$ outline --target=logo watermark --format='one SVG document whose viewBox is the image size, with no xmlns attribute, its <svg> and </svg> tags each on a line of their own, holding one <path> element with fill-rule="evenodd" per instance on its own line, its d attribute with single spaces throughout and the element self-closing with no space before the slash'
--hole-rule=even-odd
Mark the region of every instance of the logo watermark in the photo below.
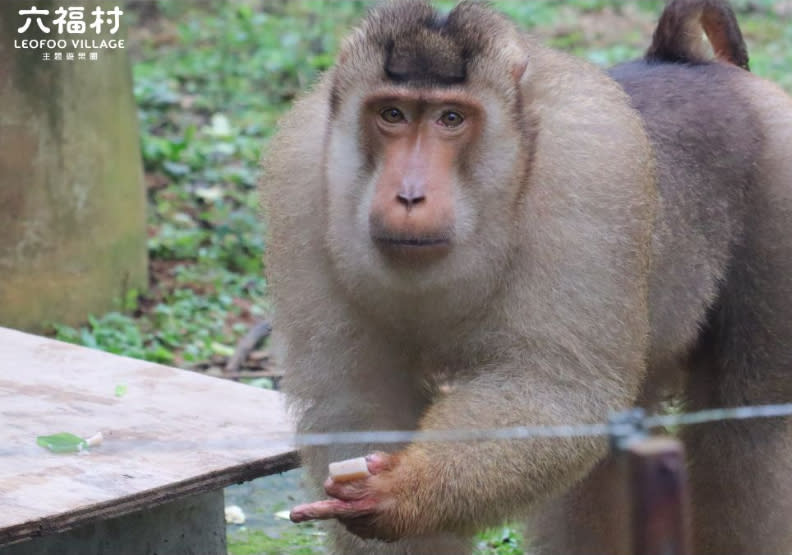
<svg viewBox="0 0 792 555">
<path fill-rule="evenodd" d="M 126 48 L 125 39 L 105 38 L 100 36 L 104 31 L 112 37 L 118 32 L 124 12 L 117 6 L 111 9 L 98 7 L 87 13 L 84 6 L 60 7 L 52 11 L 33 7 L 18 10 L 20 25 L 17 30 L 20 36 L 32 31 L 36 33 L 37 38 L 15 38 L 13 48 L 20 49 L 41 51 L 42 61 L 93 61 L 98 60 L 100 51 Z M 52 37 L 45 37 L 41 35 L 52 35 Z"/>
</svg>

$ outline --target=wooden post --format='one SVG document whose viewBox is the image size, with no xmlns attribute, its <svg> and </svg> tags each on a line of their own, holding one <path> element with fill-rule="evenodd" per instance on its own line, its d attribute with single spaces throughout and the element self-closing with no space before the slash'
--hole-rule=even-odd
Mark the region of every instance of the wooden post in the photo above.
<svg viewBox="0 0 792 555">
<path fill-rule="evenodd" d="M 633 555 L 690 555 L 689 504 L 684 448 L 680 441 L 669 437 L 639 437 L 634 440 L 623 441 L 619 447 L 625 470 L 624 475 L 627 483 L 631 520 Z"/>
</svg>

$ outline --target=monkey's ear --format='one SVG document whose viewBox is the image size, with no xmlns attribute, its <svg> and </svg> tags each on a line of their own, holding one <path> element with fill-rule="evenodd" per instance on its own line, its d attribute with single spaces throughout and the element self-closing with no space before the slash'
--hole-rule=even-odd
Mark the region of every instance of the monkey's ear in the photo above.
<svg viewBox="0 0 792 555">
<path fill-rule="evenodd" d="M 346 37 L 343 41 L 337 55 L 336 62 L 337 65 L 345 65 L 348 61 L 350 56 L 350 52 L 353 47 L 353 39 L 350 37 Z"/>
<path fill-rule="evenodd" d="M 511 73 L 515 83 L 518 84 L 520 83 L 527 69 L 529 61 L 527 57 L 520 61 L 513 63 Z"/>
</svg>

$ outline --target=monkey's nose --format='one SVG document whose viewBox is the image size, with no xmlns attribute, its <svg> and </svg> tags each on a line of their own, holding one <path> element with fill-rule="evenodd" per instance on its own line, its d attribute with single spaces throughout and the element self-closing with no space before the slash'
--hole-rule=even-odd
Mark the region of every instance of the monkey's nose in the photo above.
<svg viewBox="0 0 792 555">
<path fill-rule="evenodd" d="M 426 197 L 424 193 L 415 191 L 403 191 L 397 194 L 397 201 L 405 206 L 409 210 L 416 204 L 420 203 L 424 201 Z"/>
</svg>

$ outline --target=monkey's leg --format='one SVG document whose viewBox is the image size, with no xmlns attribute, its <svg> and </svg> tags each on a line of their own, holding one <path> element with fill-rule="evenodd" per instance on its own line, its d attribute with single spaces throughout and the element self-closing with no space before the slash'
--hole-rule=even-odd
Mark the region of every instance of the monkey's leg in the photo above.
<svg viewBox="0 0 792 555">
<path fill-rule="evenodd" d="M 788 418 L 750 421 L 717 423 L 692 427 L 684 432 L 690 463 L 693 509 L 694 554 L 738 555 L 791 553 L 792 549 L 792 440 Z M 725 405 L 741 404 L 734 398 Z"/>
<path fill-rule="evenodd" d="M 608 457 L 597 465 L 589 475 L 562 496 L 547 503 L 539 509 L 529 524 L 526 539 L 532 541 L 535 555 L 628 555 L 630 551 L 629 536 L 629 522 L 620 510 L 624 508 L 619 493 L 624 485 L 624 474 L 619 472 L 617 461 L 612 457 Z"/>
<path fill-rule="evenodd" d="M 687 410 L 792 402 L 792 316 L 792 251 L 788 236 L 768 237 L 770 231 L 789 219 L 769 204 L 751 207 L 757 221 L 748 223 L 748 234 L 726 283 L 718 308 L 700 342 L 690 373 Z M 690 462 L 693 509 L 694 554 L 775 554 L 792 552 L 792 422 L 788 417 L 721 422 L 688 427 L 682 430 Z"/>
<path fill-rule="evenodd" d="M 682 433 L 688 453 L 693 511 L 693 553 L 727 555 L 792 553 L 792 436 L 789 419 L 776 418 L 712 423 L 688 427 Z M 698 367 L 690 395 L 689 410 L 727 406 L 778 402 L 782 399 L 772 394 L 773 390 L 789 392 L 789 383 L 778 388 L 778 379 L 762 378 L 762 369 L 759 365 L 751 367 L 712 361 L 708 367 Z M 786 366 L 786 372 L 792 371 L 792 366 Z"/>
</svg>

